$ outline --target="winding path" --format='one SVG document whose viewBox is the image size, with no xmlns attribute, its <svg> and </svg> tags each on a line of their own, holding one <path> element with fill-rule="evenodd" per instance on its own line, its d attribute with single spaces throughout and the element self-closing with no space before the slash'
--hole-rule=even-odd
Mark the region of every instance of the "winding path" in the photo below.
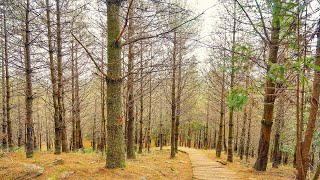
<svg viewBox="0 0 320 180">
<path fill-rule="evenodd" d="M 237 179 L 236 174 L 235 172 L 228 169 L 223 165 L 210 159 L 209 157 L 200 150 L 190 148 L 180 147 L 179 148 L 180 151 L 188 153 L 192 165 L 193 173 L 193 179 L 200 180 L 230 180 Z"/>
</svg>

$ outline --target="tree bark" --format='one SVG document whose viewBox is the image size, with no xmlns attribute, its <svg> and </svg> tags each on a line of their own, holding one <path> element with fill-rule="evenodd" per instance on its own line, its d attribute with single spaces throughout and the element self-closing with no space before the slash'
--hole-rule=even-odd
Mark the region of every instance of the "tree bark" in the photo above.
<svg viewBox="0 0 320 180">
<path fill-rule="evenodd" d="M 76 114 L 75 97 L 75 59 L 74 54 L 75 48 L 73 38 L 71 41 L 71 103 L 72 107 L 71 116 L 72 132 L 71 139 L 71 151 L 75 151 L 76 149 L 76 122 L 75 118 Z"/>
<path fill-rule="evenodd" d="M 308 120 L 307 127 L 304 138 L 304 142 L 303 142 L 301 155 L 302 161 L 302 167 L 298 169 L 298 172 L 297 179 L 302 180 L 306 179 L 306 176 L 308 171 L 310 159 L 309 158 L 309 153 L 314 133 L 316 120 L 317 120 L 317 115 L 319 103 L 320 85 L 320 71 L 314 69 L 314 76 L 313 87 L 312 91 L 311 104 Z M 317 36 L 316 61 L 315 62 L 316 67 L 320 66 L 320 21 L 319 19 L 316 32 Z"/>
<path fill-rule="evenodd" d="M 249 151 L 250 151 L 249 149 L 251 141 L 251 131 L 252 115 L 253 105 L 253 101 L 252 101 L 249 109 L 248 122 L 248 128 L 247 139 L 245 152 L 246 156 L 246 162 L 248 162 L 249 158 Z"/>
<path fill-rule="evenodd" d="M 60 147 L 59 143 L 60 135 L 60 130 L 59 126 L 60 122 L 59 117 L 59 108 L 57 98 L 58 97 L 57 90 L 56 70 L 55 67 L 53 54 L 54 52 L 52 41 L 51 23 L 50 18 L 50 9 L 49 0 L 46 0 L 46 11 L 47 29 L 48 47 L 49 51 L 50 69 L 50 77 L 52 85 L 52 97 L 54 109 L 54 116 L 55 136 L 55 153 L 60 154 Z"/>
<path fill-rule="evenodd" d="M 176 36 L 176 31 L 174 32 L 173 43 L 173 48 L 172 67 L 172 77 L 171 96 L 171 151 L 170 158 L 174 158 L 175 156 L 176 151 L 175 150 L 175 133 L 176 115 L 176 43 L 177 45 Z"/>
<path fill-rule="evenodd" d="M 176 105 L 176 109 L 175 130 L 175 153 L 179 152 L 178 151 L 178 145 L 179 129 L 181 113 L 181 105 L 182 87 L 182 41 L 180 36 L 179 51 L 179 62 L 177 69 L 178 67 L 177 87 L 178 85 L 177 90 Z"/>
<path fill-rule="evenodd" d="M 140 122 L 139 131 L 139 148 L 138 153 L 140 154 L 142 153 L 143 143 L 143 116 L 144 112 L 143 95 L 143 68 L 144 70 L 143 63 L 143 55 L 142 40 L 140 43 L 140 119 L 139 124 Z"/>
<path fill-rule="evenodd" d="M 55 122 L 55 154 L 61 154 L 61 149 L 62 143 L 61 138 L 62 140 L 62 101 L 61 103 L 62 93 L 62 53 L 61 37 L 60 17 L 60 1 L 58 0 L 56 0 L 56 15 L 57 25 L 56 23 L 57 29 L 57 52 L 58 50 L 57 57 L 57 101 L 58 111 L 57 116 L 58 114 L 57 122 Z"/>
<path fill-rule="evenodd" d="M 33 104 L 32 83 L 32 70 L 31 66 L 30 47 L 30 32 L 29 25 L 30 21 L 29 16 L 30 8 L 30 4 L 29 0 L 26 1 L 25 18 L 25 24 L 24 41 L 24 45 L 25 65 L 25 69 L 26 75 L 25 73 L 26 83 L 26 94 L 25 98 L 26 104 L 26 137 L 27 135 L 26 142 L 26 157 L 29 158 L 33 157 L 34 149 L 33 141 L 34 137 L 33 117 L 31 116 L 33 115 L 32 108 Z"/>
<path fill-rule="evenodd" d="M 18 134 L 18 147 L 21 148 L 22 146 L 23 131 L 22 129 L 23 125 L 22 127 L 21 116 L 20 102 L 20 98 L 18 98 L 18 108 L 17 106 L 18 110 L 18 127 L 19 125 Z"/>
<path fill-rule="evenodd" d="M 281 124 L 284 120 L 284 98 L 283 96 L 282 98 L 283 94 L 279 99 L 278 109 L 275 121 L 275 134 L 274 141 L 273 154 L 273 158 L 272 163 L 273 161 L 272 167 L 274 168 L 278 168 L 278 164 L 279 165 L 281 160 L 280 157 L 280 143 L 281 127 L 282 129 Z"/>
<path fill-rule="evenodd" d="M 76 49 L 74 63 L 75 87 L 74 86 L 75 94 L 75 131 L 75 149 L 77 150 L 81 148 L 82 148 L 82 141 L 81 132 L 80 107 L 79 84 L 79 77 L 78 62 L 78 58 L 77 51 Z"/>
<path fill-rule="evenodd" d="M 5 71 L 6 89 L 6 113 L 7 129 L 8 143 L 9 151 L 13 151 L 13 146 L 12 133 L 12 129 L 10 113 L 11 108 L 10 101 L 11 96 L 10 95 L 10 84 L 9 67 L 9 63 L 7 41 L 7 28 L 6 15 L 6 11 L 5 9 L 4 18 L 4 29 L 5 33 L 4 42 L 5 57 L 4 55 L 5 61 Z M 7 8 L 6 6 L 5 8 Z"/>
<path fill-rule="evenodd" d="M 106 126 L 105 109 L 105 79 L 103 74 L 102 74 L 101 75 L 100 89 L 101 103 L 101 120 L 100 135 L 99 150 L 102 152 L 104 152 L 106 144 Z M 102 38 L 101 61 L 101 69 L 102 73 L 104 72 L 104 38 Z"/>
<path fill-rule="evenodd" d="M 216 148 L 216 155 L 217 157 L 221 157 L 222 146 L 223 136 L 224 119 L 225 107 L 225 100 L 224 102 L 225 96 L 225 76 L 225 58 L 223 59 L 222 76 L 221 88 L 220 103 L 220 114 L 219 125 L 218 136 L 218 140 Z M 225 56 L 225 50 L 224 52 L 224 58 Z"/>
<path fill-rule="evenodd" d="M 58 98 L 59 113 L 60 129 L 60 140 L 61 144 L 62 152 L 67 152 L 68 150 L 67 140 L 66 127 L 65 117 L 64 96 L 64 87 L 63 70 L 62 55 L 63 57 L 62 50 L 62 45 L 61 32 L 62 34 L 61 21 L 60 0 L 56 0 L 56 20 L 57 44 L 57 64 L 58 84 L 58 91 L 57 89 L 58 94 L 57 98 Z M 59 152 L 55 153 L 59 155 Z"/>
<path fill-rule="evenodd" d="M 96 108 L 97 103 L 97 99 L 95 97 L 94 114 L 93 124 L 92 133 L 92 150 L 95 151 L 96 149 L 96 117 L 97 111 L 96 113 L 97 107 Z"/>
<path fill-rule="evenodd" d="M 152 108 L 152 72 L 150 72 L 149 77 L 150 75 L 149 82 L 149 107 L 148 118 L 147 135 L 147 140 L 146 145 L 147 143 L 147 149 L 148 153 L 150 153 L 151 139 L 151 126 L 152 112 L 151 114 Z M 152 61 L 150 65 L 152 68 Z"/>
<path fill-rule="evenodd" d="M 7 49 L 7 39 L 6 20 L 6 5 L 4 8 L 3 19 L 3 23 L 4 39 L 4 43 L 3 56 L 1 69 L 2 71 L 2 122 L 2 135 L 3 133 L 2 142 L 2 151 L 6 151 L 8 143 L 7 142 L 7 127 L 6 108 L 6 76 L 5 69 L 6 59 L 8 58 Z"/>
<path fill-rule="evenodd" d="M 236 24 L 236 1 L 234 1 L 234 11 L 233 15 L 234 19 L 233 25 L 232 50 L 231 66 L 230 83 L 230 88 L 231 92 L 233 90 L 235 74 L 235 69 L 234 65 L 235 61 L 235 46 Z M 234 105 L 232 105 L 229 109 L 229 123 L 228 142 L 228 154 L 227 161 L 232 162 L 233 162 L 233 147 L 232 149 L 233 143 L 233 119 L 234 109 Z"/>
<path fill-rule="evenodd" d="M 134 95 L 134 76 L 133 72 L 134 66 L 134 43 L 130 43 L 128 49 L 128 69 L 127 92 L 128 96 L 127 109 L 128 110 L 127 115 L 127 123 L 128 121 L 127 128 L 127 158 L 130 159 L 134 159 L 136 158 L 135 154 L 134 143 Z M 128 19 L 129 17 L 128 32 L 128 38 L 130 41 L 130 38 L 134 35 L 134 31 L 133 10 L 134 9 L 133 5 L 131 5 L 131 9 L 129 9 L 129 14 Z M 129 0 L 131 1 L 128 1 L 129 5 L 133 3 L 133 0 Z"/>
<path fill-rule="evenodd" d="M 120 1 L 108 1 L 107 14 L 107 22 L 108 44 L 108 61 L 107 68 L 108 70 L 106 79 L 107 81 L 107 132 L 107 154 L 106 167 L 109 168 L 125 167 L 125 152 L 123 130 L 123 125 L 121 105 L 121 95 L 122 97 L 121 89 L 122 83 L 121 70 L 122 66 L 121 55 L 121 47 L 118 41 L 116 40 L 118 35 L 120 34 L 120 21 L 119 17 L 120 11 Z"/>
<path fill-rule="evenodd" d="M 245 138 L 246 134 L 247 118 L 248 120 L 247 114 L 248 108 L 248 104 L 246 104 L 244 108 L 243 122 L 241 134 L 240 141 L 239 153 L 241 161 L 243 158 L 243 156 L 245 152 Z M 248 88 L 249 84 L 249 77 L 250 76 L 246 75 L 246 88 Z M 246 73 L 248 73 L 247 69 L 245 72 Z"/>
<path fill-rule="evenodd" d="M 280 27 L 279 10 L 281 7 L 282 2 L 279 0 L 274 0 L 274 5 L 276 10 L 273 12 L 272 23 L 271 36 L 271 40 L 269 46 L 269 55 L 267 69 L 267 73 L 265 87 L 264 103 L 263 118 L 261 122 L 261 130 L 258 151 L 258 156 L 253 169 L 260 171 L 265 171 L 267 166 L 268 158 L 268 154 L 270 142 L 270 138 L 271 130 L 273 122 L 273 117 L 274 103 L 276 98 L 275 89 L 275 82 L 268 76 L 273 73 L 270 70 L 271 65 L 277 63 L 278 56 L 279 42 Z"/>
</svg>

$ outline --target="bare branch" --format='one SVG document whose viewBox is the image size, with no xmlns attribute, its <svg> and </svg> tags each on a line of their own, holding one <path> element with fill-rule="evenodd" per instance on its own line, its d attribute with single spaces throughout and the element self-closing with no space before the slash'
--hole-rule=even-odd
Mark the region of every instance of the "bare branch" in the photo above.
<svg viewBox="0 0 320 180">
<path fill-rule="evenodd" d="M 98 70 L 103 76 L 107 77 L 107 75 L 103 72 L 98 64 L 95 60 L 91 53 L 89 51 L 81 42 L 73 33 L 71 33 L 74 38 L 82 47 L 86 52 L 87 54 L 90 58 Z"/>
</svg>

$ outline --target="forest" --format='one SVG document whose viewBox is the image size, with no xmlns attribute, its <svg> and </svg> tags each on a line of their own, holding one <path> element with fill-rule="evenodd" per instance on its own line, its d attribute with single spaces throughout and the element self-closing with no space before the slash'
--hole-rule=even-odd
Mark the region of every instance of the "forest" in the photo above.
<svg viewBox="0 0 320 180">
<path fill-rule="evenodd" d="M 0 150 L 0 179 L 135 179 L 139 180 L 156 179 L 201 179 L 205 180 L 234 179 L 285 180 L 289 179 L 306 180 L 320 180 L 320 114 L 319 106 L 320 84 L 320 0 L 93 0 L 0 0 Z"/>
</svg>

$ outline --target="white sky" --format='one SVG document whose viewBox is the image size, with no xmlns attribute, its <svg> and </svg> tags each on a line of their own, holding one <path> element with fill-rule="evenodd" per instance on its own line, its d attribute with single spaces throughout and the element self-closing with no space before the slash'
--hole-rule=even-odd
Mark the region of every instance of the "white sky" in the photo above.
<svg viewBox="0 0 320 180">
<path fill-rule="evenodd" d="M 200 21 L 201 28 L 199 33 L 201 38 L 201 41 L 210 41 L 210 38 L 208 37 L 212 31 L 212 29 L 214 25 L 217 20 L 216 18 L 218 13 L 218 8 L 216 5 L 219 3 L 218 0 L 188 0 L 187 2 L 191 9 L 192 9 L 198 14 L 203 13 L 201 12 L 207 11 L 201 16 Z M 207 48 L 201 47 L 199 47 L 195 50 L 196 56 L 200 62 L 204 62 L 208 57 L 210 50 Z"/>
</svg>

